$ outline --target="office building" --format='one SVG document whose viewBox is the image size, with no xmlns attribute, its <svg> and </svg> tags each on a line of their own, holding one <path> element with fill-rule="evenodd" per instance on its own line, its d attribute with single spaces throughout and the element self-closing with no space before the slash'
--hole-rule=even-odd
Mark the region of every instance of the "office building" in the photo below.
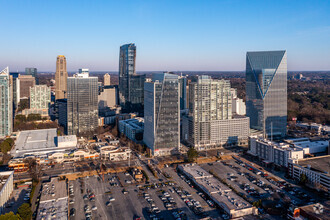
<svg viewBox="0 0 330 220">
<path fill-rule="evenodd" d="M 206 150 L 223 146 L 246 145 L 248 140 L 249 132 L 249 118 L 242 116 L 238 116 L 232 117 L 232 104 L 230 82 L 226 80 L 214 80 L 207 76 L 197 76 L 189 85 L 189 111 L 188 116 L 183 117 L 182 133 L 184 134 L 183 140 L 198 150 Z"/>
<path fill-rule="evenodd" d="M 13 125 L 13 112 L 12 107 L 13 109 L 12 94 L 12 78 L 9 74 L 9 69 L 8 67 L 1 71 L 0 72 L 0 95 L 1 99 L 0 104 L 0 137 L 3 137 L 11 134 L 12 133 Z"/>
<path fill-rule="evenodd" d="M 138 111 L 143 109 L 143 102 L 144 104 L 143 97 L 144 93 L 143 90 L 145 79 L 145 75 L 137 75 L 135 67 L 136 65 L 136 48 L 135 44 L 127 44 L 120 47 L 119 68 L 119 98 L 120 104 L 124 110 L 129 112 L 132 111 Z"/>
<path fill-rule="evenodd" d="M 67 93 L 66 95 L 67 89 L 67 80 L 68 76 L 66 64 L 66 60 L 65 56 L 61 55 L 60 54 L 57 58 L 56 65 L 55 82 L 55 99 L 62 99 L 67 97 Z"/>
<path fill-rule="evenodd" d="M 36 86 L 35 85 L 35 78 L 31 75 L 19 75 L 20 87 L 20 99 L 29 99 L 30 97 L 30 87 Z"/>
<path fill-rule="evenodd" d="M 51 101 L 51 94 L 50 87 L 49 87 L 46 85 L 36 85 L 32 87 L 30 87 L 30 109 L 48 109 Z"/>
<path fill-rule="evenodd" d="M 178 79 L 177 75 L 166 73 L 154 74 L 152 81 L 145 82 L 144 89 L 145 104 L 144 107 L 144 118 L 145 122 L 144 131 L 144 142 L 150 150 L 152 155 L 157 156 L 168 155 L 174 153 L 174 151 L 179 149 L 180 143 L 180 104 Z"/>
<path fill-rule="evenodd" d="M 58 116 L 58 124 L 64 127 L 64 132 L 67 133 L 67 99 L 60 99 L 56 100 L 56 101 Z"/>
<path fill-rule="evenodd" d="M 246 114 L 250 119 L 250 128 L 263 131 L 264 137 L 271 140 L 284 138 L 286 135 L 287 111 L 287 56 L 286 51 L 265 51 L 261 52 L 247 52 L 246 59 Z"/>
<path fill-rule="evenodd" d="M 36 78 L 37 76 L 37 68 L 25 68 L 25 75 L 31 75 Z"/>
<path fill-rule="evenodd" d="M 4 211 L 5 206 L 10 198 L 14 188 L 13 180 L 14 178 L 14 171 L 6 171 L 4 172 L 0 172 L 0 211 L 0 215 L 5 213 L 2 211 Z"/>
<path fill-rule="evenodd" d="M 104 86 L 110 86 L 111 84 L 111 77 L 107 72 L 104 76 Z"/>
<path fill-rule="evenodd" d="M 237 89 L 235 88 L 231 88 L 232 105 L 232 111 L 233 115 L 245 115 L 246 113 L 246 107 L 245 102 L 241 99 L 237 97 Z"/>
<path fill-rule="evenodd" d="M 15 111 L 18 107 L 18 105 L 20 101 L 20 84 L 19 75 L 21 75 L 17 72 L 11 72 L 10 75 L 12 76 L 13 82 L 13 112 L 15 112 Z"/>
<path fill-rule="evenodd" d="M 67 81 L 68 85 L 67 96 L 67 130 L 68 134 L 83 135 L 91 135 L 98 127 L 98 77 L 90 77 L 86 70 L 76 74 L 72 77 L 68 77 Z"/>
<path fill-rule="evenodd" d="M 187 77 L 185 76 L 180 76 L 179 79 L 179 86 L 180 102 L 180 110 L 184 110 L 187 109 Z"/>
</svg>

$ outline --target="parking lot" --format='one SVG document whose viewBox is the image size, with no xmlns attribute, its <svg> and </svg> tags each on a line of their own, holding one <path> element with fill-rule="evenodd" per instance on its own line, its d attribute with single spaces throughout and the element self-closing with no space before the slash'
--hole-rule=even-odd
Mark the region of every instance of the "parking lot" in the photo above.
<svg viewBox="0 0 330 220">
<path fill-rule="evenodd" d="M 220 176 L 230 185 L 236 190 L 240 193 L 242 193 L 254 202 L 262 198 L 267 198 L 275 195 L 274 193 L 279 195 L 283 200 L 290 201 L 290 203 L 297 206 L 302 204 L 306 204 L 316 202 L 313 198 L 299 189 L 285 182 L 281 181 L 275 181 L 272 177 L 259 174 L 250 168 L 243 165 L 243 163 L 236 162 L 235 160 L 229 160 L 227 161 L 219 162 L 204 164 L 203 163 L 202 167 L 209 171 L 212 170 Z M 282 208 L 279 203 L 277 208 Z"/>
<path fill-rule="evenodd" d="M 16 213 L 18 208 L 24 203 L 29 203 L 31 190 L 31 186 L 24 186 L 23 184 L 23 186 L 13 190 L 12 194 L 6 205 L 4 209 L 4 213 L 12 211 L 15 213 Z"/>
<path fill-rule="evenodd" d="M 69 193 L 70 191 L 69 201 L 70 219 L 133 219 L 159 219 L 200 219 L 208 216 L 214 219 L 219 219 L 219 211 L 211 206 L 199 195 L 197 190 L 188 185 L 176 172 L 173 168 L 165 168 L 170 177 L 169 179 L 165 178 L 161 173 L 155 183 L 156 179 L 148 184 L 140 184 L 135 182 L 131 175 L 127 173 L 109 174 L 104 175 L 104 182 L 102 177 L 96 176 L 81 178 L 73 181 L 69 181 Z M 177 189 L 186 194 L 182 199 L 182 194 L 177 192 Z"/>
</svg>

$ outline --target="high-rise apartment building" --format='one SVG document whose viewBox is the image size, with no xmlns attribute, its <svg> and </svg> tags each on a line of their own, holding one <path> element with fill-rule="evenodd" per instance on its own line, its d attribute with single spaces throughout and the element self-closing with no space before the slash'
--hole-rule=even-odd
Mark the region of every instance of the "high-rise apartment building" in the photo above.
<svg viewBox="0 0 330 220">
<path fill-rule="evenodd" d="M 111 77 L 107 72 L 104 76 L 104 86 L 110 86 L 111 84 Z"/>
<path fill-rule="evenodd" d="M 189 85 L 189 112 L 188 117 L 183 117 L 183 138 L 189 145 L 194 147 L 198 150 L 205 150 L 220 147 L 226 145 L 233 145 L 247 143 L 249 132 L 249 119 L 246 117 L 232 117 L 232 105 L 230 81 L 224 80 L 215 80 L 208 76 L 197 76 Z"/>
<path fill-rule="evenodd" d="M 26 99 L 30 98 L 30 87 L 36 86 L 35 85 L 35 78 L 31 75 L 19 75 L 20 87 L 20 99 Z"/>
<path fill-rule="evenodd" d="M 72 77 L 68 77 L 67 82 L 67 118 L 67 133 L 73 135 L 89 135 L 93 133 L 98 127 L 98 77 L 89 77 L 88 72 L 84 71 L 81 73 L 77 73 Z"/>
<path fill-rule="evenodd" d="M 13 119 L 13 113 L 12 109 L 13 105 L 12 100 L 12 78 L 9 74 L 9 69 L 8 67 L 6 68 L 0 72 L 0 99 L 1 97 L 0 106 L 0 137 L 3 137 L 11 134 L 12 133 Z"/>
<path fill-rule="evenodd" d="M 127 44 L 120 47 L 119 68 L 119 98 L 120 104 L 124 110 L 129 111 L 137 111 L 143 109 L 144 97 L 143 99 L 144 94 L 143 90 L 145 79 L 145 75 L 137 75 L 135 67 L 136 65 L 136 48 L 135 44 L 131 43 L 132 44 Z"/>
<path fill-rule="evenodd" d="M 66 60 L 65 56 L 61 55 L 60 54 L 57 58 L 56 64 L 55 83 L 55 88 L 56 86 L 55 93 L 55 99 L 62 99 L 67 97 L 67 93 L 66 95 L 67 89 L 67 80 L 68 76 L 66 64 Z"/>
<path fill-rule="evenodd" d="M 30 87 L 30 109 L 48 109 L 51 101 L 51 92 L 50 87 L 49 87 L 46 85 L 35 85 L 34 87 Z"/>
<path fill-rule="evenodd" d="M 180 143 L 180 109 L 178 77 L 177 75 L 166 73 L 154 74 L 152 81 L 145 82 L 144 89 L 144 122 L 145 120 L 144 129 L 144 142 L 150 150 L 152 155 L 157 156 L 168 155 L 179 149 Z"/>
<path fill-rule="evenodd" d="M 246 59 L 246 114 L 250 119 L 250 124 L 251 128 L 262 131 L 264 134 L 264 138 L 271 139 L 280 139 L 286 136 L 287 112 L 287 56 L 286 51 L 264 51 L 260 52 L 247 52 Z"/>
</svg>

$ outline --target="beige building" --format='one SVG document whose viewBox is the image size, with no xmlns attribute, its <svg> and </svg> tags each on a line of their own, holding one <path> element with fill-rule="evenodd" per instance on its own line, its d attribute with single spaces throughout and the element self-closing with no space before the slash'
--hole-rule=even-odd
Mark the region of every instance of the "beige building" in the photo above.
<svg viewBox="0 0 330 220">
<path fill-rule="evenodd" d="M 0 180 L 1 178 L 0 185 L 0 215 L 3 214 L 3 210 L 13 191 L 13 186 L 14 172 L 12 171 L 8 171 L 4 172 L 0 172 Z"/>
<path fill-rule="evenodd" d="M 104 146 L 100 148 L 100 151 L 101 159 L 105 160 L 114 161 L 119 161 L 126 160 L 131 157 L 130 156 L 131 150 L 127 147 L 109 146 Z"/>
<path fill-rule="evenodd" d="M 29 98 L 30 96 L 30 88 L 35 86 L 35 77 L 34 77 L 31 75 L 19 75 L 20 87 L 20 97 L 21 99 L 25 98 Z"/>
<path fill-rule="evenodd" d="M 56 81 L 55 99 L 62 99 L 67 97 L 67 93 L 66 95 L 67 89 L 67 78 L 68 76 L 66 64 L 66 60 L 65 56 L 61 55 L 60 54 L 57 58 L 56 65 L 55 82 Z"/>
<path fill-rule="evenodd" d="M 112 108 L 118 105 L 117 96 L 117 89 L 118 88 L 114 87 L 105 86 L 100 92 L 98 96 L 98 107 L 99 111 L 101 111 L 108 108 Z"/>
<path fill-rule="evenodd" d="M 111 77 L 107 72 L 104 76 L 104 86 L 108 86 L 111 85 Z"/>
</svg>

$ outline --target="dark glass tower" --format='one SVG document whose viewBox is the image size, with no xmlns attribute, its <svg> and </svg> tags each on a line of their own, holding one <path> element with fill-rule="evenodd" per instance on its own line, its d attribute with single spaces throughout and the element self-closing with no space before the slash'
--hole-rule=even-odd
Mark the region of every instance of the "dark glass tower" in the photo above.
<svg viewBox="0 0 330 220">
<path fill-rule="evenodd" d="M 119 68 L 119 98 L 120 104 L 125 112 L 130 112 L 141 111 L 141 109 L 143 113 L 144 91 L 143 93 L 145 79 L 145 75 L 137 75 L 135 70 L 136 56 L 136 48 L 135 44 L 131 43 L 132 44 L 126 44 L 120 47 Z"/>
<path fill-rule="evenodd" d="M 286 51 L 263 51 L 261 52 L 247 52 L 246 61 L 246 114 L 250 119 L 250 126 L 251 128 L 263 131 L 265 139 L 280 139 L 286 136 L 287 112 L 287 58 Z"/>
</svg>

